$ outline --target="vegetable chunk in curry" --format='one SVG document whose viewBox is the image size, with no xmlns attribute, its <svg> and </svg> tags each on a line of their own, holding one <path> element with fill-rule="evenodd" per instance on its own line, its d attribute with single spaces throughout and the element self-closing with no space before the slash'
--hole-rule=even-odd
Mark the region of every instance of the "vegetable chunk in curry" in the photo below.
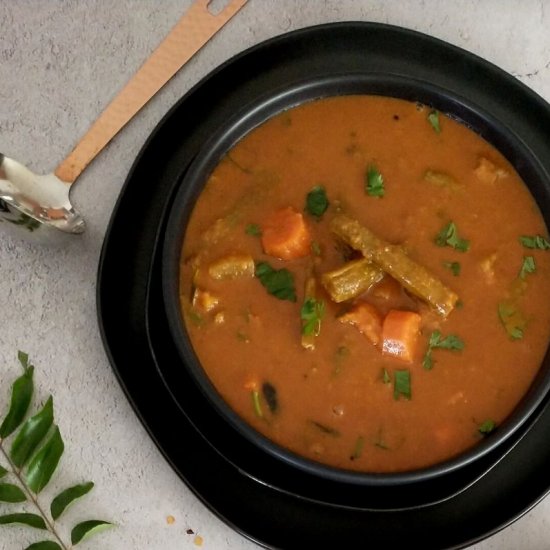
<svg viewBox="0 0 550 550">
<path fill-rule="evenodd" d="M 248 134 L 226 155 L 211 174 L 195 206 L 186 231 L 181 260 L 180 299 L 187 330 L 196 353 L 209 378 L 228 404 L 249 424 L 276 443 L 300 455 L 334 467 L 369 472 L 407 471 L 441 462 L 463 452 L 500 427 L 528 389 L 546 352 L 550 330 L 550 246 L 547 229 L 532 196 L 513 168 L 497 150 L 468 128 L 428 107 L 396 99 L 374 96 L 343 96 L 312 101 L 277 115 Z"/>
</svg>

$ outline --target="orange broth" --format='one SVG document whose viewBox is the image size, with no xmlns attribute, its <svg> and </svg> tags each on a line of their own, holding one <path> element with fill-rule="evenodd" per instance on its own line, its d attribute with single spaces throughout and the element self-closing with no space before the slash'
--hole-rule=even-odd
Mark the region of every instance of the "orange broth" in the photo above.
<svg viewBox="0 0 550 550">
<path fill-rule="evenodd" d="M 406 101 L 376 96 L 344 96 L 312 101 L 275 116 L 245 136 L 214 169 L 194 208 L 186 233 L 181 260 L 180 299 L 188 332 L 198 358 L 219 393 L 244 420 L 274 442 L 302 456 L 336 467 L 369 472 L 407 471 L 441 462 L 477 444 L 494 425 L 497 429 L 522 398 L 539 369 L 550 337 L 550 251 L 525 248 L 519 236 L 548 236 L 544 221 L 529 191 L 506 159 L 492 146 L 462 124 L 439 114 L 439 129 L 430 109 Z M 411 258 L 459 296 L 459 303 L 445 319 L 386 275 L 358 297 L 335 304 L 319 282 L 321 275 L 345 264 L 349 253 L 330 229 L 331 219 L 343 212 L 389 243 L 397 244 Z M 390 310 L 417 312 L 421 319 L 410 362 L 385 353 L 354 325 L 342 322 L 341 317 L 358 302 L 373 304 L 383 320 Z M 272 213 L 287 207 L 302 215 L 311 238 L 311 251 L 306 257 L 284 260 L 265 254 L 259 232 Z M 209 275 L 209 266 L 232 254 L 290 271 L 295 285 L 296 301 L 277 299 L 249 271 L 239 276 L 217 280 Z M 316 300 L 325 304 L 313 350 L 302 347 L 304 284 L 311 275 L 317 280 Z M 306 210 L 306 194 L 319 185 L 324 189 L 330 206 L 318 219 Z M 469 248 L 464 251 L 434 241 L 451 220 Z M 463 343 L 463 349 L 432 348 L 430 369 L 425 369 L 429 340 L 439 330 L 440 341 L 451 334 Z M 366 189 L 368 167 L 377 169 L 383 179 L 384 196 L 372 196 Z M 397 372 L 407 372 L 410 394 L 395 389 Z M 503 315 L 513 307 L 516 324 L 507 330 L 499 316 L 499 304 Z"/>
</svg>

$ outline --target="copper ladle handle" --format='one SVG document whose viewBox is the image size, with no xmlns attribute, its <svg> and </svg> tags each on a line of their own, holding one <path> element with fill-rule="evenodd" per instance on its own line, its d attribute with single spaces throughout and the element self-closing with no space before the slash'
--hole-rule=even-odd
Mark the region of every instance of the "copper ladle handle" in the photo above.
<svg viewBox="0 0 550 550">
<path fill-rule="evenodd" d="M 73 183 L 87 166 L 110 141 L 192 56 L 222 27 L 243 7 L 247 0 L 230 0 L 223 10 L 214 16 L 209 10 L 210 0 L 196 0 L 163 41 L 119 93 L 115 97 L 89 129 L 65 160 L 61 162 L 55 170 L 55 175 L 63 181 L 69 184 Z"/>
</svg>

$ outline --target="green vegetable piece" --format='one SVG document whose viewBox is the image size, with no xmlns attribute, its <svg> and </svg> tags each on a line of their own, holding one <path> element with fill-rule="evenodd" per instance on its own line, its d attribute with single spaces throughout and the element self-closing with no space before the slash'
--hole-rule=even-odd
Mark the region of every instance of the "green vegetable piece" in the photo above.
<svg viewBox="0 0 550 550">
<path fill-rule="evenodd" d="M 441 131 L 439 116 L 439 112 L 436 110 L 432 110 L 428 115 L 427 117 L 428 121 L 436 133 L 439 134 Z"/>
<path fill-rule="evenodd" d="M 51 395 L 40 412 L 27 420 L 23 425 L 17 436 L 12 443 L 10 455 L 12 460 L 16 466 L 20 468 L 24 465 L 34 452 L 47 433 L 53 423 L 53 400 Z"/>
<path fill-rule="evenodd" d="M 544 237 L 540 235 L 536 235 L 534 236 L 520 236 L 519 240 L 522 245 L 527 248 L 532 249 L 546 250 L 550 249 L 550 241 Z"/>
<path fill-rule="evenodd" d="M 63 491 L 54 498 L 50 506 L 51 515 L 54 520 L 57 520 L 67 508 L 77 499 L 87 494 L 94 486 L 94 482 L 87 482 L 87 483 L 76 485 Z"/>
<path fill-rule="evenodd" d="M 447 316 L 453 309 L 459 297 L 425 268 L 413 260 L 399 247 L 385 242 L 357 221 L 344 215 L 339 215 L 332 220 L 331 227 L 332 231 L 351 247 L 361 252 L 366 259 L 372 261 L 398 281 L 405 289 L 430 305 L 443 317 Z"/>
<path fill-rule="evenodd" d="M 494 431 L 496 428 L 496 423 L 492 420 L 488 419 L 479 425 L 478 430 L 483 436 L 487 435 Z"/>
<path fill-rule="evenodd" d="M 26 501 L 27 499 L 25 495 L 21 489 L 17 486 L 12 484 L 6 483 L 0 483 L 0 502 L 17 503 Z"/>
<path fill-rule="evenodd" d="M 35 514 L 29 513 L 14 513 L 0 516 L 0 525 L 12 524 L 17 523 L 26 525 L 34 528 L 46 530 L 47 528 L 46 524 L 43 518 Z"/>
<path fill-rule="evenodd" d="M 321 321 L 325 312 L 325 304 L 323 300 L 318 300 L 314 298 L 307 298 L 303 304 L 301 310 L 302 330 L 302 334 L 306 336 L 312 335 L 317 336 L 319 335 L 321 328 Z"/>
<path fill-rule="evenodd" d="M 382 381 L 384 384 L 388 384 L 391 383 L 391 376 L 386 368 L 383 368 L 382 371 Z"/>
<path fill-rule="evenodd" d="M 263 234 L 259 225 L 254 223 L 249 223 L 245 228 L 245 232 L 246 234 L 252 236 L 259 237 Z"/>
<path fill-rule="evenodd" d="M 278 400 L 277 391 L 275 387 L 268 382 L 264 382 L 262 386 L 262 393 L 267 404 L 269 409 L 270 409 L 271 413 L 276 413 L 278 409 Z"/>
<path fill-rule="evenodd" d="M 216 280 L 228 280 L 242 278 L 250 278 L 254 277 L 255 271 L 255 264 L 253 258 L 247 254 L 229 254 L 218 259 L 209 264 L 208 269 L 208 273 L 210 277 Z"/>
<path fill-rule="evenodd" d="M 379 197 L 383 197 L 385 193 L 384 179 L 382 175 L 375 165 L 370 165 L 367 169 L 365 180 L 365 192 L 370 196 Z"/>
<path fill-rule="evenodd" d="M 0 439 L 6 438 L 16 430 L 22 422 L 29 408 L 34 388 L 33 381 L 33 373 L 34 367 L 28 366 L 22 376 L 17 379 L 12 386 L 12 393 L 9 411 L 3 422 L 0 426 Z"/>
<path fill-rule="evenodd" d="M 518 340 L 523 338 L 525 329 L 527 322 L 523 315 L 512 300 L 506 300 L 498 303 L 498 316 L 508 335 L 513 340 Z"/>
<path fill-rule="evenodd" d="M 62 550 L 61 546 L 57 543 L 52 541 L 42 541 L 32 544 L 25 549 L 26 550 Z"/>
<path fill-rule="evenodd" d="M 325 188 L 322 186 L 316 186 L 307 194 L 306 199 L 306 205 L 305 209 L 308 213 L 319 221 L 328 208 L 330 204 L 327 197 Z"/>
<path fill-rule="evenodd" d="M 459 276 L 461 271 L 461 265 L 459 262 L 455 262 L 445 261 L 443 265 L 448 269 L 451 271 L 454 276 Z"/>
<path fill-rule="evenodd" d="M 520 271 L 519 276 L 521 279 L 525 279 L 527 274 L 531 274 L 536 272 L 536 264 L 535 260 L 533 256 L 524 256 L 522 265 Z"/>
<path fill-rule="evenodd" d="M 329 294 L 332 300 L 338 303 L 354 298 L 365 292 L 374 284 L 383 278 L 383 271 L 377 266 L 370 261 L 363 258 L 346 263 L 341 267 L 330 272 L 324 273 L 321 277 L 321 282 Z"/>
<path fill-rule="evenodd" d="M 467 240 L 459 237 L 457 228 L 455 223 L 451 221 L 443 227 L 436 237 L 435 242 L 439 247 L 448 246 L 462 252 L 468 251 L 471 243 Z"/>
<path fill-rule="evenodd" d="M 5 476 L 8 472 L 9 471 L 5 468 L 1 466 L 0 467 L 0 479 Z"/>
<path fill-rule="evenodd" d="M 56 425 L 53 433 L 47 440 L 43 447 L 37 452 L 31 460 L 28 466 L 25 477 L 27 484 L 34 493 L 38 493 L 47 485 L 57 466 L 64 450 L 64 444 L 58 427 Z"/>
<path fill-rule="evenodd" d="M 261 407 L 260 396 L 259 392 L 256 390 L 252 390 L 251 392 L 251 396 L 253 409 L 255 413 L 258 418 L 263 418 L 263 412 Z"/>
<path fill-rule="evenodd" d="M 29 359 L 29 355 L 25 352 L 24 352 L 20 350 L 18 352 L 18 359 L 21 364 L 25 370 L 30 367 Z"/>
<path fill-rule="evenodd" d="M 99 533 L 107 529 L 113 525 L 108 522 L 100 520 L 89 520 L 80 523 L 73 528 L 71 532 L 71 541 L 73 545 L 75 545 L 88 538 L 95 534 Z"/>
<path fill-rule="evenodd" d="M 284 268 L 279 270 L 274 269 L 266 262 L 257 262 L 255 266 L 255 275 L 270 294 L 281 300 L 288 300 L 293 302 L 297 301 L 294 283 L 294 278 L 291 272 Z"/>
<path fill-rule="evenodd" d="M 365 442 L 363 437 L 359 436 L 356 441 L 353 451 L 350 457 L 351 460 L 356 460 L 360 458 L 362 454 L 364 448 L 364 444 Z"/>
<path fill-rule="evenodd" d="M 407 368 L 402 370 L 396 370 L 394 373 L 394 399 L 398 400 L 401 396 L 408 400 L 412 399 L 411 398 L 411 379 L 410 372 Z"/>
</svg>

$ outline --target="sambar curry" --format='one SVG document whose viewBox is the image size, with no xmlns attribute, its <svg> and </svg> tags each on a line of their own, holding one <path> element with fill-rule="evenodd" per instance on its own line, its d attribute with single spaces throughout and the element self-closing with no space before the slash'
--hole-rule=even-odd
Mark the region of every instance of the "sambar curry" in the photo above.
<svg viewBox="0 0 550 550">
<path fill-rule="evenodd" d="M 496 149 L 467 127 L 428 107 L 398 99 L 366 95 L 323 98 L 287 110 L 254 129 L 229 151 L 210 176 L 195 206 L 186 231 L 181 260 L 180 301 L 191 342 L 206 373 L 223 398 L 250 425 L 276 443 L 300 455 L 334 467 L 369 472 L 409 471 L 444 461 L 475 445 L 503 423 L 528 389 L 547 350 L 550 328 L 550 245 L 545 224 L 532 196 L 511 165 Z"/>
</svg>

